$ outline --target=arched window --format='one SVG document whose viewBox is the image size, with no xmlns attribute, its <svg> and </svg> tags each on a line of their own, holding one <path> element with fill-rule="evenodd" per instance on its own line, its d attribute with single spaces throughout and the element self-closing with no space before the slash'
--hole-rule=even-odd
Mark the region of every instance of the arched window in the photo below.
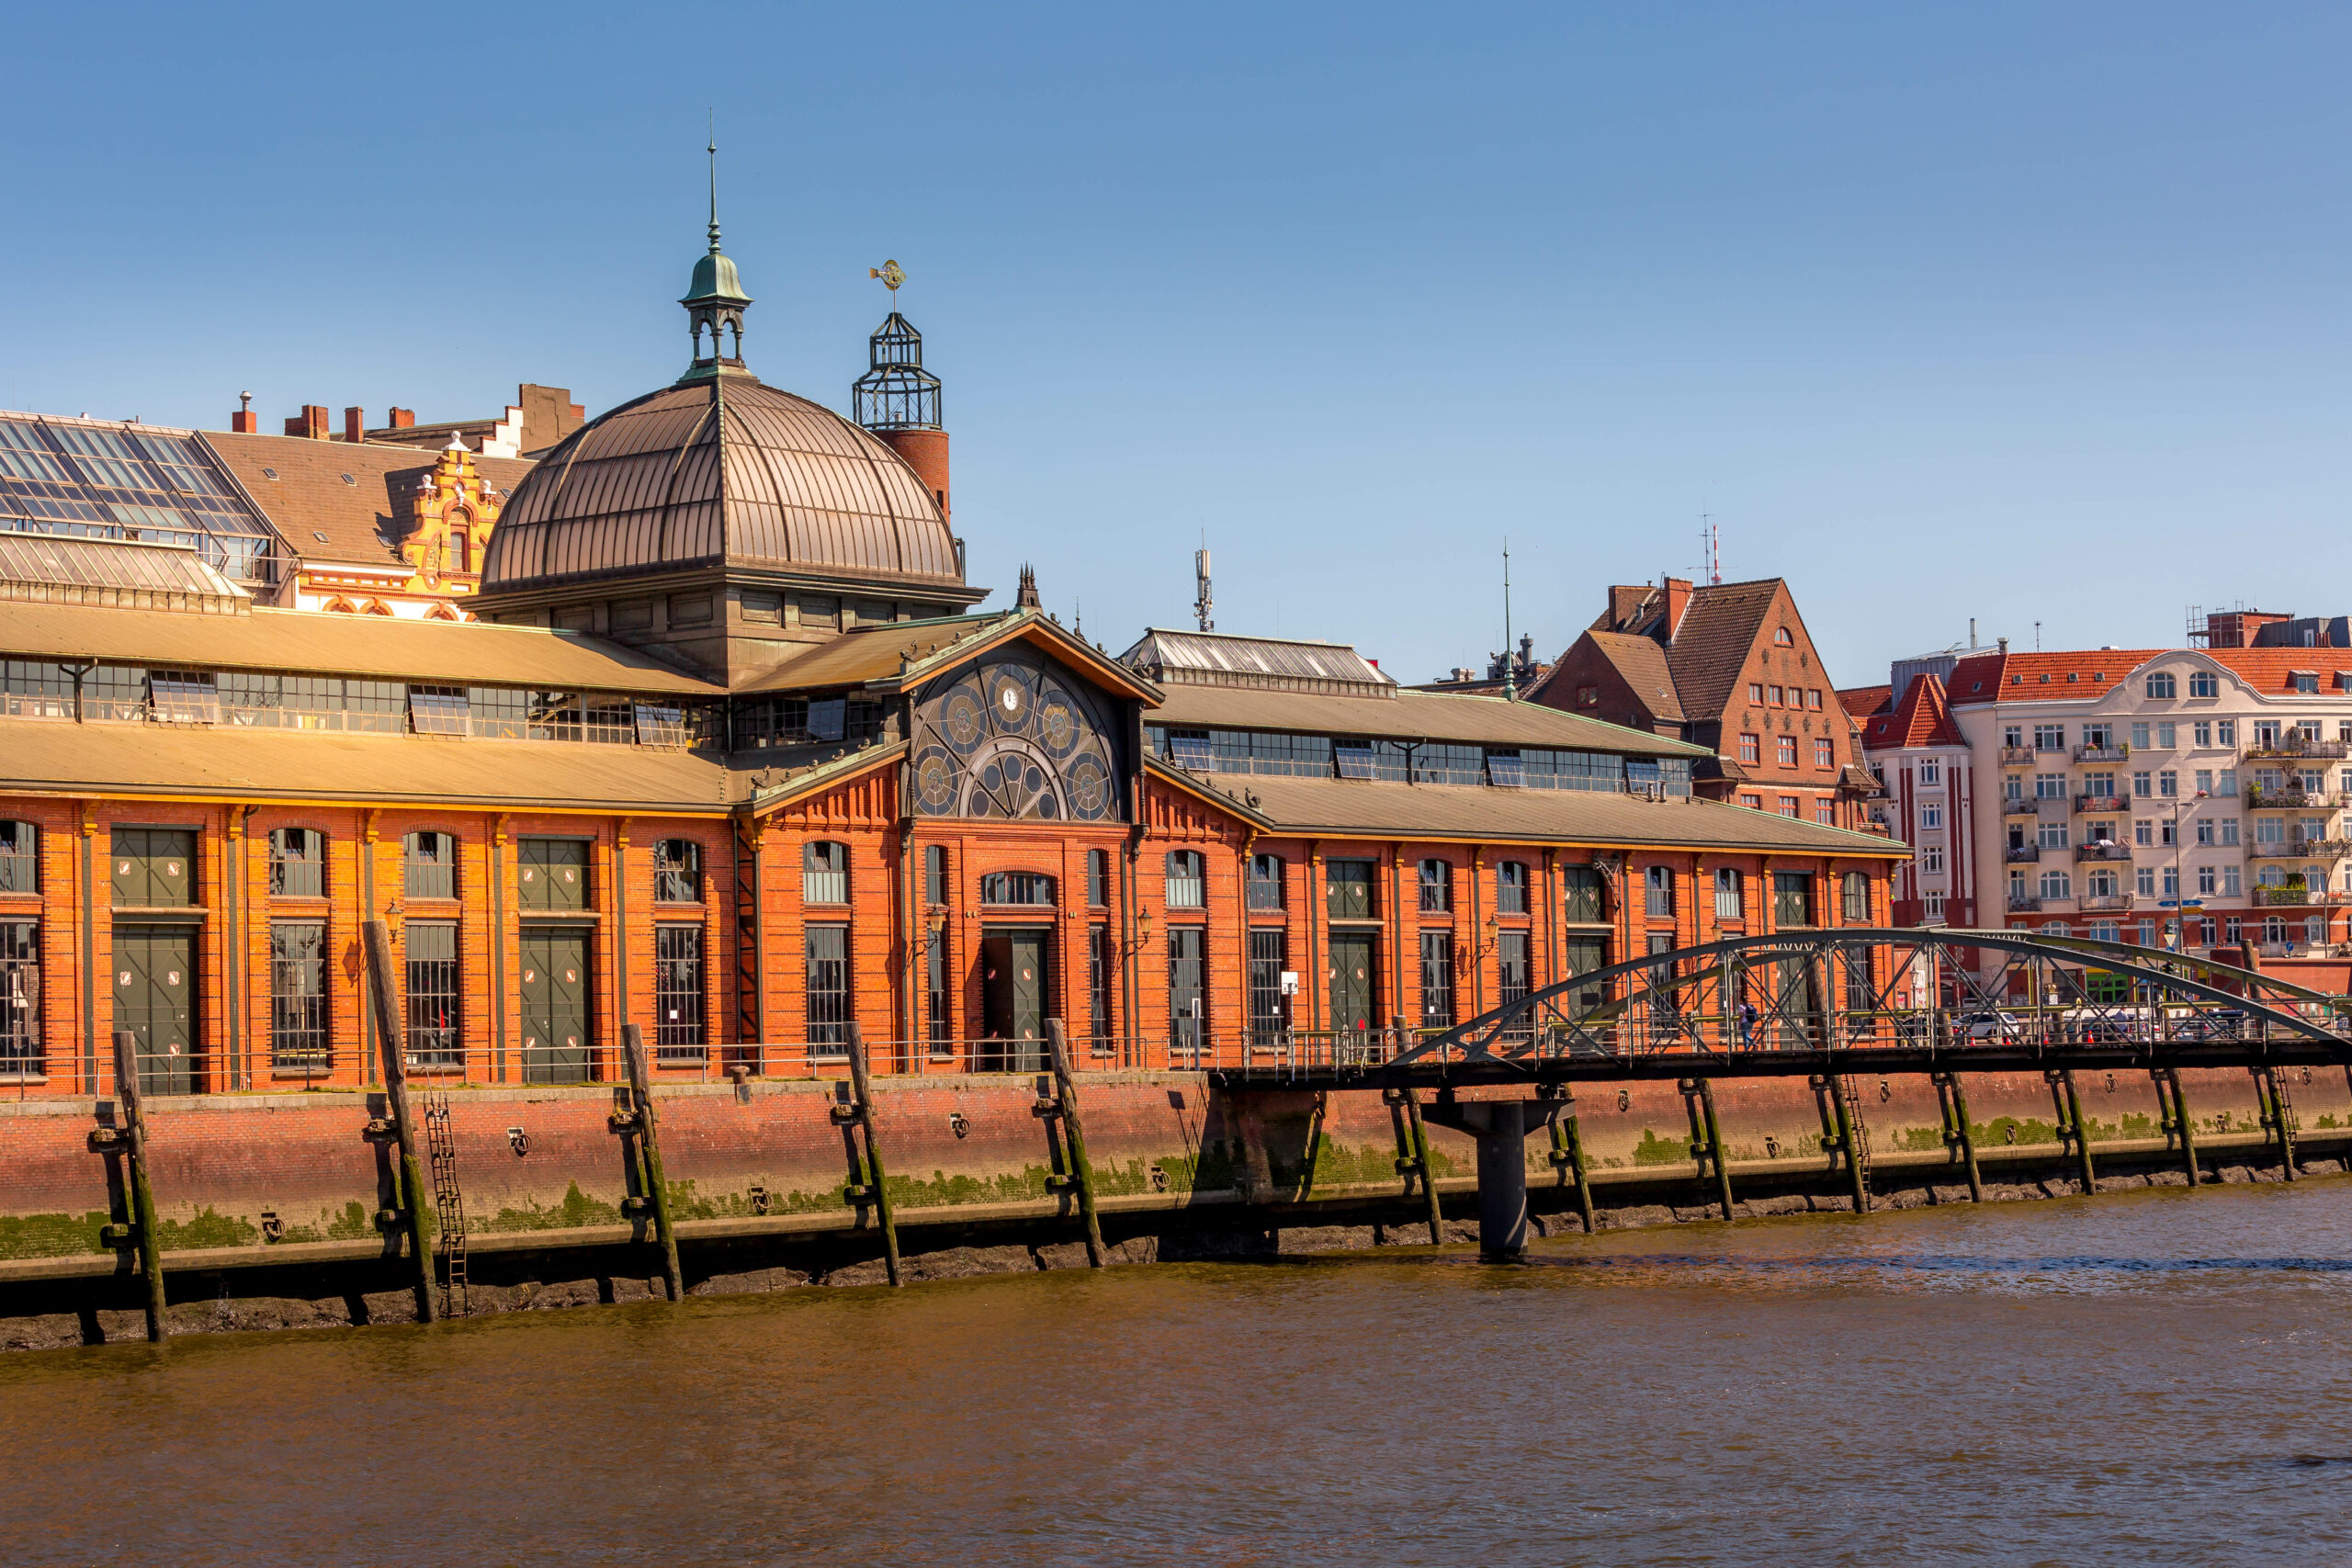
<svg viewBox="0 0 2352 1568">
<path fill-rule="evenodd" d="M 1792 632 L 1787 626 L 1781 626 L 1776 629 L 1774 641 L 1777 646 L 1789 647 L 1793 645 Z"/>
<path fill-rule="evenodd" d="M 452 516 L 447 535 L 446 562 L 447 570 L 454 573 L 465 573 L 470 570 L 470 542 L 465 515 L 461 513 Z"/>
<path fill-rule="evenodd" d="M 1419 910 L 1425 912 L 1448 912 L 1452 908 L 1451 891 L 1452 865 L 1446 861 L 1438 857 L 1420 860 L 1419 870 Z"/>
<path fill-rule="evenodd" d="M 1849 924 L 1868 924 L 1871 918 L 1869 880 L 1863 873 L 1849 872 L 1843 874 L 1843 919 Z"/>
<path fill-rule="evenodd" d="M 1174 851 L 1168 853 L 1166 864 L 1166 904 L 1169 908 L 1203 908 L 1205 903 L 1204 875 L 1203 857 L 1199 852 Z"/>
<path fill-rule="evenodd" d="M 458 840 L 453 834 L 433 830 L 422 830 L 407 834 L 403 839 L 404 896 L 413 898 L 456 898 Z"/>
<path fill-rule="evenodd" d="M 1720 920 L 1739 920 L 1745 919 L 1743 875 L 1737 869 L 1719 867 L 1714 874 L 1715 888 L 1715 916 Z"/>
<path fill-rule="evenodd" d="M 846 845 L 837 841 L 820 840 L 808 843 L 804 852 L 804 901 L 810 904 L 846 905 L 850 900 Z"/>
<path fill-rule="evenodd" d="M 655 897 L 656 903 L 695 903 L 702 902 L 700 846 L 688 839 L 659 840 L 654 846 Z"/>
<path fill-rule="evenodd" d="M 0 892 L 30 894 L 39 892 L 38 863 L 39 829 L 36 825 L 26 821 L 0 820 Z"/>
<path fill-rule="evenodd" d="M 1285 867 L 1283 858 L 1271 854 L 1256 854 L 1251 857 L 1247 898 L 1248 908 L 1252 909 L 1279 910 L 1284 907 L 1283 897 Z"/>
<path fill-rule="evenodd" d="M 1087 902 L 1091 907 L 1102 908 L 1110 904 L 1110 852 L 1101 849 L 1091 849 L 1087 852 Z"/>
<path fill-rule="evenodd" d="M 1528 868 L 1525 863 L 1514 861 L 1502 861 L 1497 868 L 1496 910 L 1499 914 L 1521 915 L 1528 913 Z"/>
<path fill-rule="evenodd" d="M 277 897 L 320 897 L 324 896 L 325 836 L 313 829 L 286 828 L 273 830 L 269 835 L 269 895 Z"/>
</svg>

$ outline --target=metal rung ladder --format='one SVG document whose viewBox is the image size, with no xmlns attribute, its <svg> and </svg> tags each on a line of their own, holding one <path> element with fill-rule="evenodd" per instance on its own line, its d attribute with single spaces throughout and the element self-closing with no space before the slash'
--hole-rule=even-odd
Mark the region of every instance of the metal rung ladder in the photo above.
<svg viewBox="0 0 2352 1568">
<path fill-rule="evenodd" d="M 1838 1092 L 1846 1108 L 1850 1145 L 1845 1153 L 1860 1175 L 1860 1181 L 1866 1203 L 1873 1197 L 1870 1142 L 1860 1098 L 1854 1075 L 1843 1075 L 1837 1080 Z"/>
<path fill-rule="evenodd" d="M 469 1305 L 466 1222 L 461 1190 L 458 1181 L 447 1091 L 436 1091 L 425 1095 L 424 1113 L 430 1169 L 437 1216 L 436 1257 L 440 1266 L 443 1316 L 449 1317 L 468 1316 Z"/>
</svg>

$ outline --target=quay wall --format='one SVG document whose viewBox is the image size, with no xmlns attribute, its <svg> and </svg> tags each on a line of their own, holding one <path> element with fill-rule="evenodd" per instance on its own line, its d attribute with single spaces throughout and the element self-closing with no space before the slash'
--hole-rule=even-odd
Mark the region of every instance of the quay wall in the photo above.
<svg viewBox="0 0 2352 1568">
<path fill-rule="evenodd" d="M 1426 1239 L 1426 1202 L 1398 1172 L 1407 1113 L 1376 1091 L 1218 1090 L 1202 1074 L 1084 1073 L 1079 1091 L 1105 1227 L 1127 1258 L 1275 1245 L 1282 1234 L 1356 1225 L 1377 1240 Z M 318 1091 L 151 1098 L 148 1162 L 172 1295 L 214 1302 L 252 1295 L 370 1296 L 413 1278 L 397 1224 L 397 1166 L 380 1092 Z M 781 1269 L 797 1278 L 862 1278 L 878 1250 L 874 1210 L 844 1194 L 860 1171 L 842 1081 L 762 1081 L 658 1089 L 662 1157 L 689 1279 L 699 1286 Z M 633 1138 L 610 1119 L 626 1096 L 606 1086 L 451 1089 L 447 1095 L 475 1277 L 492 1290 L 599 1278 L 593 1299 L 615 1299 L 613 1280 L 651 1273 Z M 1051 1079 L 1032 1074 L 876 1078 L 875 1122 L 907 1252 L 1012 1247 L 1008 1267 L 1037 1267 L 1075 1236 L 1073 1196 L 1047 1181 L 1060 1168 L 1055 1122 L 1035 1112 Z M 117 1313 L 135 1301 L 134 1250 L 104 1232 L 130 1218 L 120 1156 L 91 1135 L 116 1120 L 112 1100 L 55 1098 L 0 1104 L 0 1343 L 43 1342 L 6 1331 L 6 1322 L 54 1314 Z M 1686 1099 L 1672 1080 L 1578 1085 L 1573 1106 L 1603 1222 L 1705 1216 L 1713 1192 L 1692 1161 Z M 1717 1116 L 1743 1213 L 1839 1207 L 1847 1179 L 1821 1145 L 1827 1095 L 1799 1077 L 1716 1082 Z M 2064 1184 L 2075 1167 L 2059 1140 L 2056 1097 L 2041 1074 L 1964 1074 L 1975 1147 L 1988 1184 Z M 1950 1194 L 1963 1179 L 1948 1148 L 1936 1089 L 1923 1074 L 1856 1077 L 1876 1190 Z M 2148 1073 L 2094 1071 L 2075 1079 L 2099 1171 L 2179 1172 Z M 2180 1074 L 2207 1174 L 2280 1163 L 2248 1072 L 2208 1068 Z M 2302 1155 L 2320 1169 L 2352 1154 L 2352 1072 L 2283 1068 Z M 1475 1146 L 1465 1134 L 1428 1126 L 1441 1197 L 1466 1215 L 1474 1197 Z M 1527 1142 L 1532 1206 L 1555 1226 L 1574 1198 L 1543 1135 Z"/>
</svg>

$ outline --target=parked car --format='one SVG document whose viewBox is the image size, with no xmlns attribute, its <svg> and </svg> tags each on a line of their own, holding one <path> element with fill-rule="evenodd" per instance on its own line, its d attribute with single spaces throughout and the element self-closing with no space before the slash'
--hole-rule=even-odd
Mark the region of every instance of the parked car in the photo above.
<svg viewBox="0 0 2352 1568">
<path fill-rule="evenodd" d="M 2246 1014 L 2239 1009 L 2223 1008 L 2192 1010 L 2174 1024 L 2173 1038 L 2189 1041 L 2240 1039 L 2245 1034 L 2247 1021 Z"/>
<path fill-rule="evenodd" d="M 2018 1038 L 2021 1027 L 2015 1016 L 2000 1011 L 1981 1011 L 1965 1014 L 1959 1020 L 1959 1032 L 1963 1038 L 1975 1041 L 1996 1040 L 2013 1041 Z"/>
</svg>

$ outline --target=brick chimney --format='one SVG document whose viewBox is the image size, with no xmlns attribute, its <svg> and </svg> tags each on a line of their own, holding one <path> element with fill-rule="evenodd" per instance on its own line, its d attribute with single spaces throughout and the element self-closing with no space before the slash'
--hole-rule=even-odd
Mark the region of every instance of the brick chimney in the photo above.
<svg viewBox="0 0 2352 1568">
<path fill-rule="evenodd" d="M 299 417 L 286 419 L 285 434 L 289 436 L 323 440 L 330 439 L 330 411 L 325 405 L 304 405 Z"/>
<path fill-rule="evenodd" d="M 872 432 L 904 458 L 933 498 L 944 518 L 952 520 L 949 482 L 949 436 L 943 430 L 912 428 L 896 429 L 887 428 Z"/>
<path fill-rule="evenodd" d="M 251 392 L 241 393 L 241 408 L 232 414 L 232 432 L 241 434 L 258 434 L 258 418 L 250 409 Z"/>
<path fill-rule="evenodd" d="M 1666 638 L 1669 641 L 1676 633 L 1692 592 L 1691 581 L 1668 577 L 1664 579 L 1665 608 L 1664 630 Z"/>
<path fill-rule="evenodd" d="M 415 422 L 415 415 L 413 410 L 395 407 L 389 410 L 389 428 L 402 429 L 413 428 Z"/>
<path fill-rule="evenodd" d="M 345 442 L 356 444 L 365 440 L 364 410 L 357 406 L 349 406 L 345 409 L 345 426 L 343 438 Z"/>
</svg>

